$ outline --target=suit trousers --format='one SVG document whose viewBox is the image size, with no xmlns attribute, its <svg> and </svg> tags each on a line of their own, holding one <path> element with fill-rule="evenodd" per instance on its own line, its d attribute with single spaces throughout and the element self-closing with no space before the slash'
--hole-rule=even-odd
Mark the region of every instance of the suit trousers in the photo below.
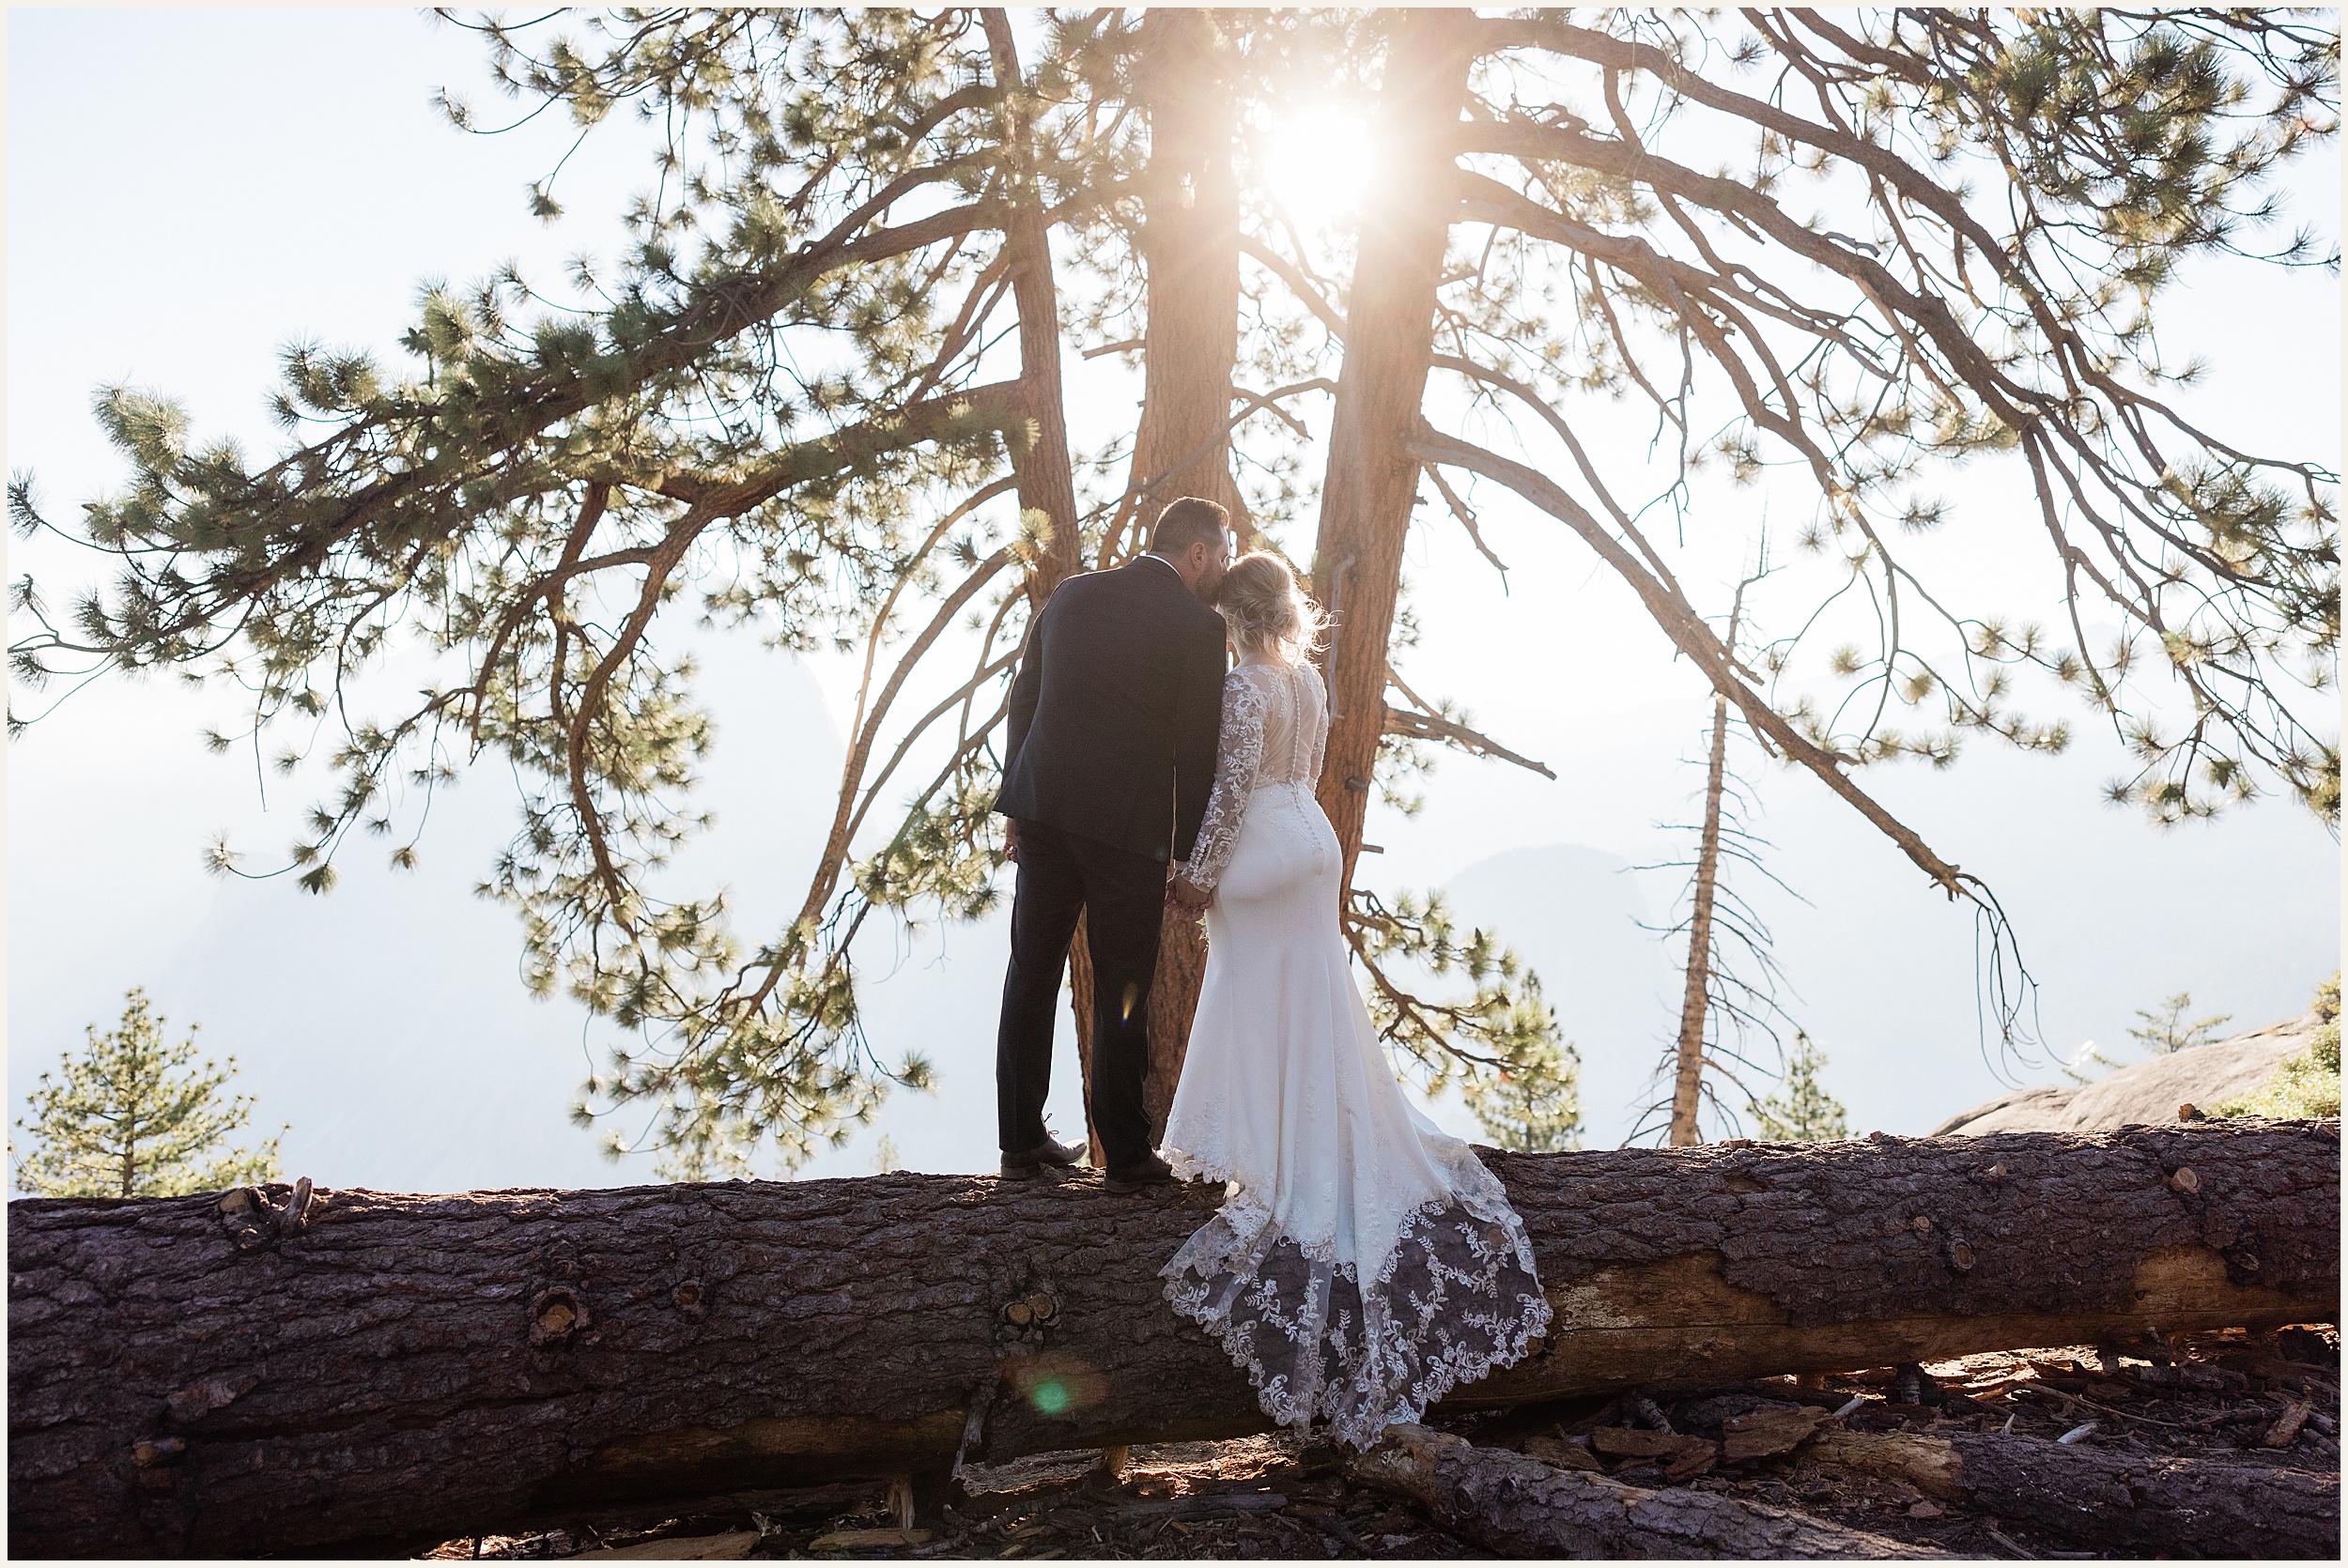
<svg viewBox="0 0 2348 1568">
<path fill-rule="evenodd" d="M 1036 1148 L 1046 1137 L 1043 1117 L 1049 1084 L 1057 1005 L 1075 925 L 1083 914 L 1094 984 L 1089 1112 L 1110 1168 L 1134 1166 L 1151 1156 L 1151 1140 L 1143 1090 L 1148 1066 L 1147 1005 L 1156 964 L 1167 874 L 1166 864 L 1121 848 L 1025 820 L 1016 822 L 1019 853 L 1011 945 L 998 1032 L 997 1080 L 1000 1145 L 1007 1154 Z"/>
</svg>

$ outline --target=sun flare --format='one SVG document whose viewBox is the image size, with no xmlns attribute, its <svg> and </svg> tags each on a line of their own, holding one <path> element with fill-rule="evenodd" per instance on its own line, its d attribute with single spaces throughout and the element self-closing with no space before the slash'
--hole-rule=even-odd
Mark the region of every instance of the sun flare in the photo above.
<svg viewBox="0 0 2348 1568">
<path fill-rule="evenodd" d="M 1264 167 L 1270 194 L 1294 221 L 1308 227 L 1350 216 L 1373 191 L 1379 160 L 1379 143 L 1370 120 L 1360 112 L 1337 105 L 1320 105 L 1283 117 L 1270 137 Z"/>
</svg>

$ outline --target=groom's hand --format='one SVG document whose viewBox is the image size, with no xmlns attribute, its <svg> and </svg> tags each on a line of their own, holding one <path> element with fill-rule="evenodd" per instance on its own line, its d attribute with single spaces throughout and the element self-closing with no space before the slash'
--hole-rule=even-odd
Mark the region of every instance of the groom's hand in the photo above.
<svg viewBox="0 0 2348 1568">
<path fill-rule="evenodd" d="M 1015 864 L 1019 859 L 1019 851 L 1015 820 L 1005 817 L 1005 859 Z"/>
</svg>

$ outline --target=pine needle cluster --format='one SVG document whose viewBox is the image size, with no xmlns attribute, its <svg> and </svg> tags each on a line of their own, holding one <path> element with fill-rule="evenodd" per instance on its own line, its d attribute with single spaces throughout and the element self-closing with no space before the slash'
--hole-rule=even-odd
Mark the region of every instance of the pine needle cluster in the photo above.
<svg viewBox="0 0 2348 1568">
<path fill-rule="evenodd" d="M 1347 908 L 1346 921 L 1354 949 L 1367 975 L 1369 1011 L 1382 1038 L 1399 1053 L 1404 1069 L 1433 1096 L 1457 1084 L 1488 1135 L 1503 1147 L 1539 1150 L 1578 1147 L 1582 1132 L 1578 1089 L 1579 1055 L 1573 1043 L 1563 1038 L 1552 1010 L 1542 998 L 1538 978 L 1492 932 L 1479 927 L 1461 934 L 1440 894 L 1401 894 L 1390 907 L 1374 894 L 1357 887 Z M 1429 998 L 1411 978 L 1413 970 L 1440 979 L 1459 972 L 1473 989 L 1465 997 Z"/>
</svg>

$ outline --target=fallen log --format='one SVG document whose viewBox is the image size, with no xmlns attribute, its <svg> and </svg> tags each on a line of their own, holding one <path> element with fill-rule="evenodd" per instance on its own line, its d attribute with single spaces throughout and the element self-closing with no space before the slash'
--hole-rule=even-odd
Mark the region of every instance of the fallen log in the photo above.
<svg viewBox="0 0 2348 1568">
<path fill-rule="evenodd" d="M 899 1174 L 854 1180 L 408 1196 L 299 1186 L 176 1200 L 22 1200 L 9 1206 L 9 1515 L 12 1548 L 31 1557 L 378 1550 L 563 1520 L 578 1509 L 889 1476 L 934 1499 L 958 1459 L 1262 1431 L 1252 1390 L 1214 1344 L 1164 1304 L 1156 1270 L 1219 1198 L 1197 1185 L 1113 1197 L 1088 1176 L 1053 1186 Z M 1528 1362 L 1458 1392 L 1452 1404 L 1483 1407 L 1644 1386 L 1658 1391 L 2027 1345 L 2113 1342 L 2143 1332 L 2333 1320 L 2338 1311 L 2338 1123 L 2232 1121 L 2113 1132 L 1487 1157 L 1529 1226 L 1558 1330 Z"/>
<path fill-rule="evenodd" d="M 1685 1487 L 1642 1488 L 1598 1474 L 1557 1468 L 1506 1450 L 1477 1447 L 1455 1437 L 1413 1426 L 1393 1428 L 1384 1445 L 1347 1462 L 1347 1474 L 1355 1481 L 1411 1496 L 1450 1529 L 1498 1554 L 1525 1558 L 1848 1560 L 1941 1559 L 1951 1554 L 1786 1511 Z"/>
<path fill-rule="evenodd" d="M 1955 1501 L 1997 1518 L 2024 1521 L 2082 1545 L 2107 1550 L 2143 1549 L 2232 1558 L 2337 1560 L 2340 1542 L 2340 1477 L 2331 1473 L 2157 1455 L 2124 1454 L 2000 1434 L 1895 1435 L 1828 1430 L 1800 1451 L 1802 1467 L 1853 1470 L 1906 1483 L 1930 1497 Z"/>
</svg>

